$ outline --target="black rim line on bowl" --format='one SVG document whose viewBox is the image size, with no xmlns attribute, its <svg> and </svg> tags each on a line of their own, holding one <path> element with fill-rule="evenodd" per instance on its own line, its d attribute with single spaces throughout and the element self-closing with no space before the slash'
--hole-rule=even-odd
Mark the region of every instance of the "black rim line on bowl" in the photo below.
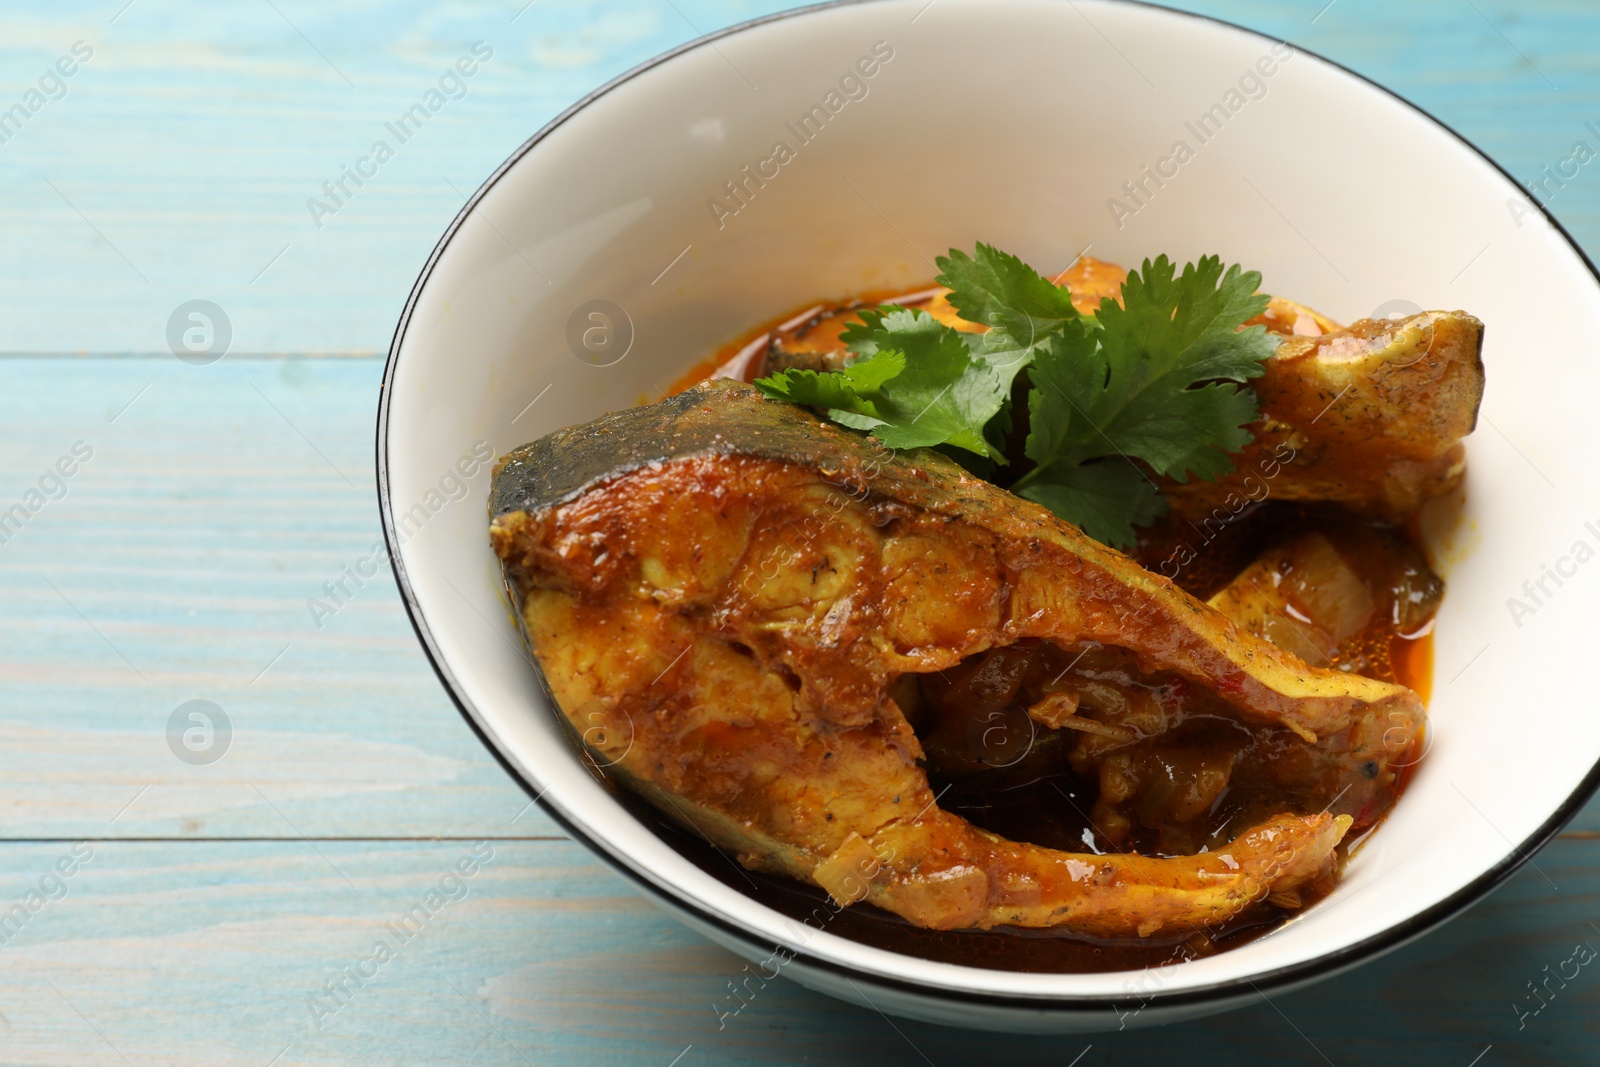
<svg viewBox="0 0 1600 1067">
<path fill-rule="evenodd" d="M 579 111 L 626 82 L 689 51 L 763 25 L 834 8 L 866 5 L 880 0 L 831 0 L 761 16 L 701 36 L 660 54 L 615 77 L 569 106 L 517 148 L 467 200 L 432 250 L 407 299 L 392 339 L 381 384 L 375 446 L 378 502 L 388 556 L 410 622 L 436 675 L 467 724 L 506 772 L 543 811 L 572 836 L 653 897 L 662 899 L 762 952 L 774 947 L 764 938 L 688 897 L 591 835 L 551 801 L 516 767 L 463 693 L 440 654 L 420 610 L 406 572 L 392 519 L 387 464 L 387 438 L 390 392 L 411 315 L 442 254 L 480 201 L 527 153 Z M 1287 990 L 1342 971 L 1396 948 L 1458 915 L 1502 883 L 1563 829 L 1600 788 L 1599 761 L 1551 817 L 1496 864 L 1449 897 L 1363 941 L 1253 977 L 1231 979 L 1188 990 L 1140 994 L 1141 1005 L 1156 1007 L 1204 1004 L 1254 992 Z M 926 998 L 1058 1014 L 1117 1008 L 1118 998 L 1108 995 L 1002 994 L 929 985 L 862 970 L 819 957 L 798 945 L 782 945 L 802 965 Z M 1380 83 L 1316 52 L 1218 17 L 1171 8 L 1148 0 L 1110 0 L 1131 7 L 1142 7 L 1218 25 L 1267 42 L 1283 43 L 1379 91 L 1444 130 L 1524 193 L 1521 185 L 1509 171 L 1452 126 Z M 1565 241 L 1600 286 L 1600 269 L 1544 204 L 1522 195 Z"/>
</svg>

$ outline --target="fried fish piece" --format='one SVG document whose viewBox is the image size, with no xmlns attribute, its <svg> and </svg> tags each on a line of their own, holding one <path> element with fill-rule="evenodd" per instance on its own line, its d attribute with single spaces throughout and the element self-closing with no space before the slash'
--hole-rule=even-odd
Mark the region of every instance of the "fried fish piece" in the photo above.
<svg viewBox="0 0 1600 1067">
<path fill-rule="evenodd" d="M 1309 667 L 1039 507 L 975 478 L 933 451 L 892 454 L 869 439 L 729 380 L 711 380 L 666 400 L 558 432 L 508 454 L 494 476 L 491 534 L 534 654 L 560 710 L 594 755 L 670 816 L 695 826 L 746 864 L 821 886 L 842 902 L 864 899 L 925 927 L 1058 926 L 1101 937 L 1150 936 L 1226 921 L 1270 894 L 1281 901 L 1328 873 L 1350 816 L 1282 811 L 1204 854 L 1166 858 L 1068 853 L 1003 839 L 940 809 L 920 762 L 924 750 L 897 700 L 905 677 L 935 673 L 989 650 L 1034 642 L 1065 648 L 1081 641 L 1124 650 L 1145 673 L 1182 679 L 1246 722 L 1283 730 L 1309 746 L 1365 723 L 1381 723 L 1402 753 L 1424 722 L 1421 700 L 1404 686 Z M 1060 703 L 1035 715 L 1049 727 L 1065 720 Z"/>
<path fill-rule="evenodd" d="M 1336 503 L 1353 512 L 1391 522 L 1401 522 L 1425 502 L 1454 490 L 1465 471 L 1465 450 L 1460 441 L 1474 431 L 1485 382 L 1481 356 L 1483 324 L 1465 312 L 1430 311 L 1402 320 L 1362 320 L 1341 331 L 1320 336 L 1287 338 L 1265 364 L 1265 374 L 1253 383 L 1261 405 L 1262 416 L 1250 427 L 1255 439 L 1235 457 L 1235 471 L 1212 482 L 1164 483 L 1162 488 L 1177 515 L 1190 519 L 1237 510 L 1235 501 L 1261 499 Z"/>
<path fill-rule="evenodd" d="M 1427 501 L 1456 488 L 1465 469 L 1461 440 L 1474 430 L 1484 387 L 1481 321 L 1461 311 L 1427 311 L 1402 320 L 1362 320 L 1346 327 L 1305 306 L 1275 295 L 1264 312 L 1250 322 L 1284 338 L 1254 385 L 1262 415 L 1251 427 L 1255 440 L 1237 456 L 1234 472 L 1210 482 L 1161 480 L 1161 488 L 1179 519 L 1224 521 L 1249 501 L 1264 499 L 1337 503 L 1356 513 L 1393 522 L 1402 520 Z M 825 310 L 775 333 L 768 346 L 765 374 L 789 368 L 839 369 L 850 356 L 839 335 L 858 316 L 859 304 Z M 1104 298 L 1120 302 L 1125 269 L 1084 256 L 1054 281 L 1068 287 L 1081 314 L 1093 315 Z M 969 333 L 987 328 L 959 319 L 943 288 L 919 294 L 915 305 L 940 321 Z"/>
</svg>

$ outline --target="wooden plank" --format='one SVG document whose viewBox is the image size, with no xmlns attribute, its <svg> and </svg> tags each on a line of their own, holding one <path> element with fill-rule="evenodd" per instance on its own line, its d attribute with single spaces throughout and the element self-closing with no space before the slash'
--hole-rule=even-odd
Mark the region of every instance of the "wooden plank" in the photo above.
<svg viewBox="0 0 1600 1067">
<path fill-rule="evenodd" d="M 1600 843 L 1563 841 L 1488 901 L 1437 933 L 1358 971 L 1232 1014 L 1171 1028 L 1049 1039 L 993 1036 L 883 1018 L 778 980 L 761 988 L 735 1016 L 728 988 L 745 964 L 668 920 L 571 842 L 491 843 L 492 857 L 471 877 L 442 886 L 448 897 L 407 942 L 389 931 L 478 846 L 453 843 L 94 843 L 92 856 L 0 951 L 0 1063 L 42 1065 L 120 1062 L 186 1065 L 585 1064 L 663 1067 L 692 1044 L 680 1064 L 997 1063 L 996 1042 L 1003 1042 L 1005 1063 L 1064 1067 L 1091 1045 L 1080 1066 L 1167 1062 L 1182 1047 L 1209 1065 L 1385 1063 L 1464 1067 L 1492 1044 L 1482 1063 L 1592 1063 L 1593 1024 L 1600 1001 L 1597 965 L 1562 967 L 1579 942 L 1599 948 Z M 64 843 L 0 846 L 0 903 L 19 899 L 74 846 Z M 340 999 L 311 999 L 349 967 L 366 976 Z M 1578 977 L 1551 981 L 1542 1003 L 1527 988 L 1559 970 Z M 379 939 L 393 946 L 394 959 L 365 965 Z"/>
<path fill-rule="evenodd" d="M 0 151 L 1 278 L 0 352 L 165 352 L 165 323 L 181 301 L 215 300 L 232 318 L 235 351 L 375 353 L 384 350 L 406 293 L 431 247 L 466 195 L 520 142 L 573 100 L 625 68 L 705 31 L 785 6 L 780 0 L 615 0 L 590 4 L 536 3 L 514 20 L 522 0 L 438 5 L 416 0 L 350 9 L 302 0 L 194 8 L 177 0 L 137 0 L 110 23 L 118 2 L 74 0 L 8 11 L 0 52 L 0 99 L 17 98 L 78 39 L 94 50 L 61 99 L 46 104 Z M 1600 123 L 1600 63 L 1586 44 L 1600 38 L 1600 9 L 1586 0 L 1458 1 L 1307 0 L 1191 0 L 1181 6 L 1241 22 L 1327 53 L 1436 112 L 1528 180 L 1559 162 L 1580 137 L 1600 148 L 1585 122 Z M 385 127 L 479 39 L 494 50 L 459 100 L 453 100 L 318 228 L 306 203 L 385 134 Z M 1600 167 L 1589 166 L 1555 196 L 1553 207 L 1588 243 L 1600 238 Z M 1359 172 L 1359 150 L 1329 145 L 1330 160 L 1345 158 Z M 937 24 L 937 3 L 917 24 Z"/>
</svg>

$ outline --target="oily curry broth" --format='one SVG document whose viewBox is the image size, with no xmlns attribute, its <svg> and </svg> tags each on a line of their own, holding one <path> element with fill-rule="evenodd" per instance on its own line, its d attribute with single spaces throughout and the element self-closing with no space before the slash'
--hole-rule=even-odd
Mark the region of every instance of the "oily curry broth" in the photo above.
<svg viewBox="0 0 1600 1067">
<path fill-rule="evenodd" d="M 1423 750 L 1420 734 L 1400 780 L 1383 790 L 1366 781 L 1362 766 L 1345 767 L 1279 729 L 1244 723 L 1218 698 L 1175 677 L 1143 674 L 1125 651 L 1090 644 L 1061 649 L 1046 642 L 1027 642 L 979 655 L 942 674 L 900 678 L 893 689 L 927 754 L 926 768 L 941 807 L 1004 837 L 1075 852 L 1136 851 L 1145 855 L 1183 855 L 1224 845 L 1233 831 L 1267 814 L 1332 810 L 1356 819 L 1339 850 L 1340 866 L 1383 819 Z M 1431 615 L 1440 592 L 1410 531 L 1358 521 L 1336 512 L 1267 501 L 1249 506 L 1222 522 L 1186 523 L 1171 518 L 1146 531 L 1133 557 L 1203 600 L 1214 596 L 1257 560 L 1277 564 L 1272 578 L 1291 584 L 1300 556 L 1272 551 L 1312 534 L 1330 542 L 1374 591 L 1371 617 L 1335 644 L 1297 650 L 1313 663 L 1404 684 L 1428 700 L 1432 669 Z M 747 870 L 735 860 L 622 790 L 633 812 L 714 877 L 797 920 L 874 946 L 940 961 L 1018 971 L 1077 972 L 1140 968 L 1212 954 L 1263 935 L 1333 888 L 1334 877 L 1300 892 L 1295 900 L 1268 899 L 1232 921 L 1177 936 L 1108 942 L 1055 929 L 928 930 L 862 902 L 840 910 L 816 887 Z M 673 392 L 715 375 L 751 380 L 767 371 L 779 337 L 788 348 L 834 344 L 850 310 L 890 298 L 881 294 L 835 309 L 812 305 L 734 341 L 677 380 Z M 1167 729 L 1131 745 L 1128 728 L 1096 708 L 1118 701 L 1159 708 Z M 1027 715 L 1029 705 L 1064 690 L 1082 703 L 1076 729 L 1048 729 Z M 1108 802 L 1116 784 L 1131 780 L 1142 786 L 1120 803 Z M 1297 628 L 1299 613 L 1291 596 L 1280 622 Z M 1098 762 L 1083 757 L 1097 746 L 1113 754 Z M 913 307 L 928 294 L 894 298 Z"/>
</svg>

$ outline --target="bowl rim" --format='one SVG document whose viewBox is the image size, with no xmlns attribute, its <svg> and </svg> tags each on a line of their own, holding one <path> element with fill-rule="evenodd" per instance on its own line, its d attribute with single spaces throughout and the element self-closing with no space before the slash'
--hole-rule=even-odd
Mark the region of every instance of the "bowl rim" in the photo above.
<svg viewBox="0 0 1600 1067">
<path fill-rule="evenodd" d="M 869 5 L 881 0 L 827 0 L 758 16 L 697 37 L 657 55 L 612 78 L 559 113 L 512 152 L 468 198 L 434 246 L 407 297 L 391 341 L 380 386 L 375 440 L 377 493 L 386 551 L 409 621 L 436 676 L 473 733 L 524 793 L 569 835 L 658 902 L 689 912 L 694 918 L 761 952 L 770 949 L 761 936 L 716 912 L 652 872 L 639 868 L 582 829 L 514 765 L 456 680 L 434 640 L 408 576 L 394 522 L 388 472 L 388 437 L 391 390 L 411 317 L 445 250 L 480 202 L 508 171 L 556 129 L 610 91 L 688 52 L 761 26 L 834 8 Z M 1397 948 L 1457 916 L 1501 884 L 1555 837 L 1600 789 L 1599 760 L 1561 805 L 1503 859 L 1447 898 L 1367 938 L 1298 963 L 1180 991 L 1143 993 L 1138 998 L 1144 1007 L 1194 1006 L 1225 1001 L 1250 992 L 1283 991 L 1331 976 Z M 900 991 L 918 998 L 1058 1014 L 1117 1007 L 1117 994 L 1030 996 L 932 985 L 879 974 L 868 974 L 800 947 L 789 946 L 802 966 Z M 1219 17 L 1174 8 L 1148 0 L 1102 0 L 1214 24 L 1268 43 L 1283 43 L 1375 89 L 1444 131 L 1521 191 L 1524 187 L 1508 170 L 1451 125 L 1388 87 L 1318 52 Z M 1567 244 L 1600 288 L 1600 268 L 1545 205 L 1524 194 L 1525 199 Z"/>
</svg>

